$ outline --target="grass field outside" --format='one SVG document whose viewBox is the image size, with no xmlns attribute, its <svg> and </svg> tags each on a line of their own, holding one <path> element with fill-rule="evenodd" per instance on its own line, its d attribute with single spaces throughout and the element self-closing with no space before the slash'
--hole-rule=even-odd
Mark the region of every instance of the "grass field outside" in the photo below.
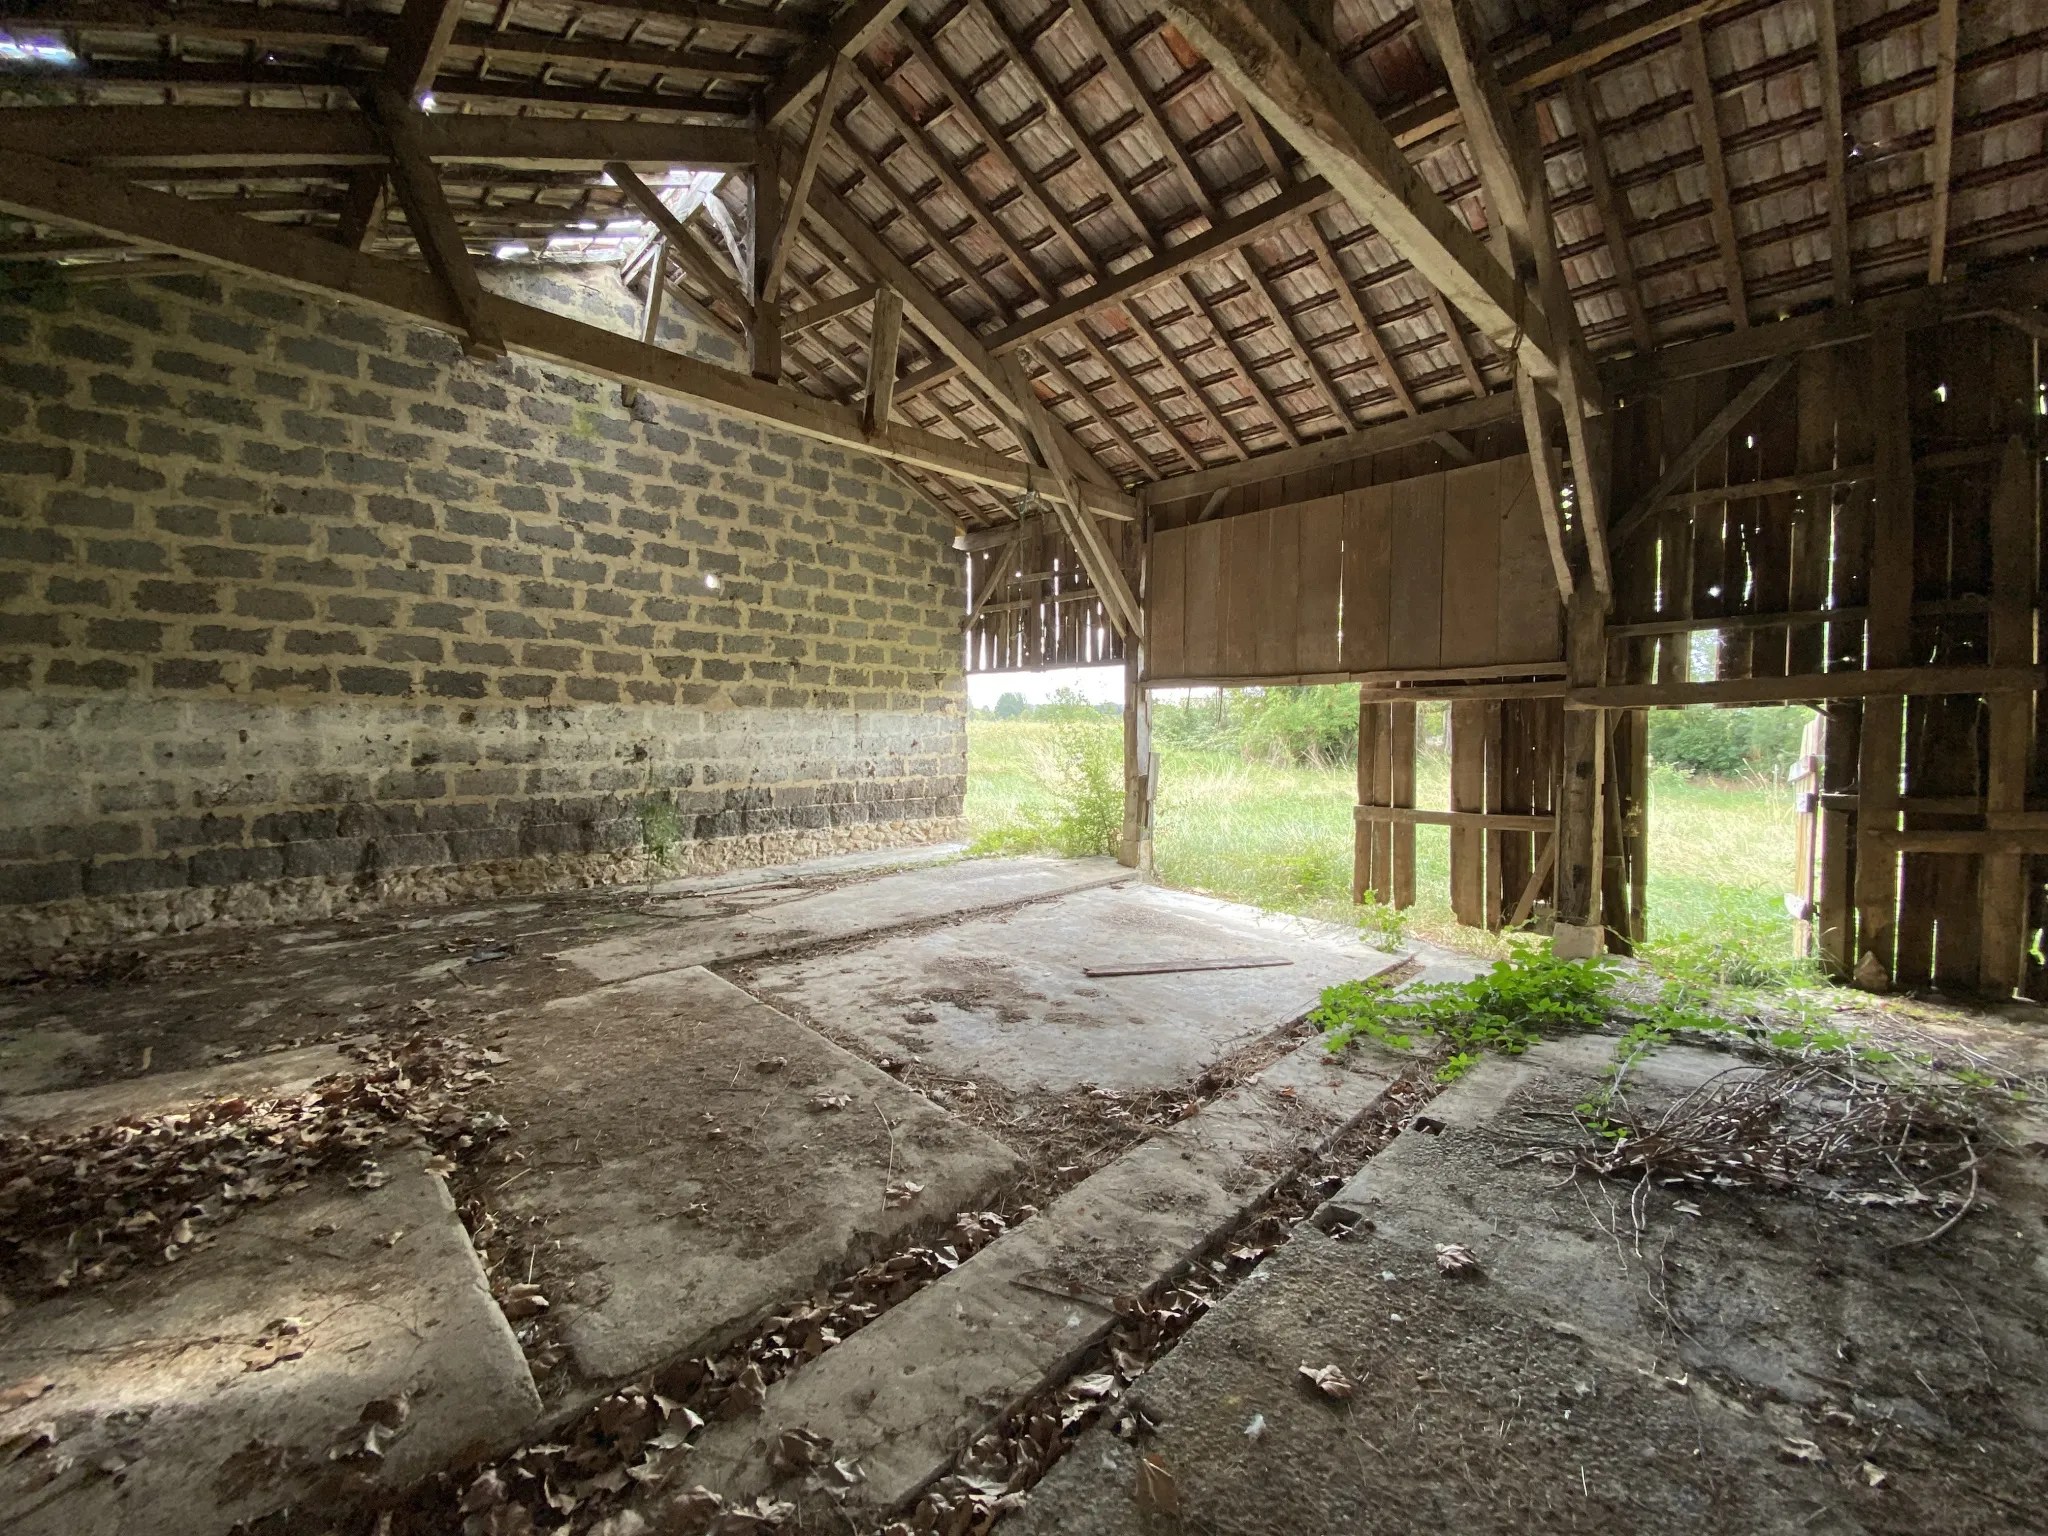
<svg viewBox="0 0 2048 1536">
<path fill-rule="evenodd" d="M 1381 916 L 1349 901 L 1355 770 L 1350 766 L 1282 766 L 1223 751 L 1163 747 L 1154 840 L 1159 877 L 1168 884 L 1274 910 L 1349 924 Z M 1652 780 L 1648 900 L 1651 960 L 1673 945 L 1736 950 L 1791 970 L 1791 927 L 1782 899 L 1792 887 L 1795 827 L 1792 791 L 1780 781 L 1696 778 L 1659 766 Z M 1059 753 L 1049 721 L 970 720 L 967 820 L 983 851 L 1022 851 L 1054 845 L 1046 831 L 1061 814 Z M 1448 902 L 1448 828 L 1420 827 L 1417 838 L 1417 903 L 1401 927 L 1417 936 L 1493 957 L 1508 953 L 1508 940 L 1456 924 Z M 1417 804 L 1448 808 L 1448 758 L 1442 751 L 1418 752 Z M 1094 728 L 1111 739 L 1120 727 L 1107 718 Z"/>
</svg>

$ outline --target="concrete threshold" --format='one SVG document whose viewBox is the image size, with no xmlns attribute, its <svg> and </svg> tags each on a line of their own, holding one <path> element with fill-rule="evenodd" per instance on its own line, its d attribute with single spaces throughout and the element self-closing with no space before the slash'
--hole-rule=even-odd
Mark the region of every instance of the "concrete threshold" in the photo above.
<svg viewBox="0 0 2048 1536">
<path fill-rule="evenodd" d="M 1161 1132 L 1071 1189 L 1043 1212 L 771 1390 L 758 1418 L 712 1426 L 696 1446 L 690 1477 L 731 1498 L 747 1498 L 774 1485 L 769 1454 L 787 1432 L 801 1429 L 830 1440 L 832 1457 L 858 1463 L 865 1475 L 849 1503 L 875 1512 L 897 1508 L 949 1468 L 957 1453 L 1038 1389 L 1061 1378 L 1113 1326 L 1115 1298 L 1144 1292 L 1172 1274 L 1235 1224 L 1306 1158 L 1326 1146 L 1380 1101 L 1395 1077 L 1357 1054 L 1341 1065 L 1313 1040 L 1180 1123 Z"/>
</svg>

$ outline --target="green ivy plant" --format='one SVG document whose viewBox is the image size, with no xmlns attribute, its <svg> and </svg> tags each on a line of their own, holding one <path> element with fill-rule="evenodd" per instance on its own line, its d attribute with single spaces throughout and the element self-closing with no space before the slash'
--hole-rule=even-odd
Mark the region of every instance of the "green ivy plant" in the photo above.
<svg viewBox="0 0 2048 1536">
<path fill-rule="evenodd" d="M 1419 1036 L 1448 1047 L 1446 1058 L 1434 1074 L 1439 1082 L 1453 1082 L 1478 1062 L 1486 1051 L 1518 1056 L 1544 1035 L 1598 1029 L 1607 1021 L 1617 973 L 1599 960 L 1570 961 L 1537 951 L 1494 963 L 1489 973 L 1470 982 L 1426 984 L 1396 994 L 1367 980 L 1346 982 L 1325 990 L 1309 1021 L 1322 1031 L 1327 1049 L 1339 1052 L 1361 1036 L 1402 1051 L 1413 1049 Z"/>
</svg>

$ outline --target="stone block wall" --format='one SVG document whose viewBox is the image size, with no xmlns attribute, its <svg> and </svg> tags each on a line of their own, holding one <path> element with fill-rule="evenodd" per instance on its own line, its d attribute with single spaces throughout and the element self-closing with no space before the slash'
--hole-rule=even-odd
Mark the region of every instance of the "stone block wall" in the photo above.
<svg viewBox="0 0 2048 1536">
<path fill-rule="evenodd" d="M 473 364 L 449 336 L 234 277 L 184 276 L 38 287 L 0 299 L 0 953 L 234 920 L 320 915 L 352 904 L 530 890 L 944 837 L 956 831 L 965 770 L 960 571 L 946 519 L 863 456 L 646 394 L 627 410 L 615 385 L 520 359 Z M 523 298 L 628 330 L 631 302 L 608 272 L 516 277 Z M 673 328 L 674 343 L 714 355 L 724 339 Z"/>
</svg>

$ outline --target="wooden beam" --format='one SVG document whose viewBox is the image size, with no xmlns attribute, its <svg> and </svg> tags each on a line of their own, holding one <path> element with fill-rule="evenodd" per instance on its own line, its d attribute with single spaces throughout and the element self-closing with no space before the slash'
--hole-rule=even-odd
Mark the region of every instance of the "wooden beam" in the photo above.
<svg viewBox="0 0 2048 1536">
<path fill-rule="evenodd" d="M 741 267 L 753 308 L 747 329 L 749 371 L 757 378 L 774 382 L 782 374 L 782 336 L 779 304 L 770 286 L 775 249 L 780 243 L 785 220 L 781 175 L 782 153 L 778 139 L 764 139 L 761 156 L 749 176 L 750 193 L 744 243 L 745 260 Z"/>
<path fill-rule="evenodd" d="M 641 317 L 640 338 L 643 344 L 651 346 L 656 343 L 662 312 L 662 300 L 667 288 L 668 242 L 665 236 L 656 241 L 653 258 L 646 278 L 647 288 Z M 636 403 L 638 390 L 635 385 L 628 383 L 621 387 L 622 404 L 629 409 Z"/>
<path fill-rule="evenodd" d="M 2048 674 L 2040 667 L 1955 666 L 1951 667 L 1890 667 L 1774 677 L 1735 678 L 1695 683 L 1631 684 L 1568 689 L 1565 700 L 1569 708 L 1679 708 L 1695 705 L 1745 705 L 1847 698 L 1875 698 L 1920 695 L 2034 692 L 2048 684 Z"/>
<path fill-rule="evenodd" d="M 1016 358 L 1002 363 L 1015 396 L 1025 411 L 1025 430 L 1061 492 L 1061 504 L 1055 508 L 1061 525 L 1078 553 L 1113 627 L 1129 641 L 1142 637 L 1144 617 L 1121 568 L 1104 541 L 1099 527 L 1088 511 L 1058 431 Z"/>
<path fill-rule="evenodd" d="M 1707 454 L 1720 444 L 1740 421 L 1757 407 L 1791 370 L 1797 354 L 1787 354 L 1771 360 L 1700 429 L 1615 528 L 1614 541 L 1617 549 L 1650 521 L 1680 484 L 1687 480 Z M 1742 494 L 1740 487 L 1731 489 L 1730 497 Z"/>
<path fill-rule="evenodd" d="M 391 154 L 390 179 L 405 215 L 407 225 L 430 269 L 446 288 L 462 316 L 466 353 L 472 357 L 497 358 L 506 355 L 505 340 L 483 304 L 484 293 L 431 161 L 424 154 L 417 130 L 418 116 L 410 98 L 389 87 L 381 87 L 374 93 L 375 118 Z"/>
<path fill-rule="evenodd" d="M 879 291 L 875 284 L 864 284 L 847 293 L 824 300 L 803 310 L 784 316 L 783 333 L 786 339 L 856 310 L 874 299 Z"/>
<path fill-rule="evenodd" d="M 606 173 L 667 242 L 670 256 L 687 268 L 748 325 L 752 323 L 753 305 L 735 281 L 718 266 L 675 213 L 662 202 L 657 192 L 646 184 L 632 168 L 620 161 L 605 165 Z"/>
<path fill-rule="evenodd" d="M 873 310 L 864 414 L 866 427 L 871 433 L 887 425 L 893 405 L 896 386 L 899 336 L 903 310 L 903 299 L 893 289 L 882 288 L 876 297 Z"/>
<path fill-rule="evenodd" d="M 405 0 L 389 43 L 380 83 L 409 105 L 430 88 L 462 13 L 462 0 Z"/>
<path fill-rule="evenodd" d="M 1535 379 L 1523 370 L 1516 371 L 1513 396 L 1522 423 L 1541 520 L 1556 587 L 1561 601 L 1570 601 L 1576 586 L 1562 518 L 1562 475 L 1547 419 L 1545 394 Z"/>
<path fill-rule="evenodd" d="M 2048 261 L 2035 260 L 1982 276 L 1865 299 L 1847 307 L 1819 310 L 1741 332 L 1707 337 L 1695 342 L 1661 347 L 1647 356 L 1630 356 L 1602 365 L 1603 382 L 1617 396 L 1634 397 L 1657 389 L 1662 383 L 1755 364 L 1783 354 L 1865 340 L 1880 328 L 1919 330 L 2008 311 L 2022 311 L 2048 302 Z M 8 115 L 0 112 L 0 126 Z"/>
<path fill-rule="evenodd" d="M 1068 0 L 1062 15 L 1076 26 L 1099 59 L 1118 106 L 1134 109 L 1160 146 L 1167 164 L 1186 188 L 1197 211 L 1214 223 L 1217 205 L 1175 135 L 1116 42 L 1105 31 L 1088 0 Z"/>
<path fill-rule="evenodd" d="M 383 164 L 388 156 L 367 115 L 353 111 L 175 106 L 95 106 L 87 107 L 17 107 L 0 114 L 0 141 L 55 159 L 101 166 L 246 169 L 303 164 L 330 166 Z M 429 160 L 479 162 L 520 169 L 592 169 L 614 159 L 647 168 L 741 169 L 754 162 L 760 137 L 751 127 L 454 114 L 426 116 L 417 127 Z"/>
<path fill-rule="evenodd" d="M 1165 0 L 1164 11 L 1200 53 L 1342 194 L 1347 203 L 1505 352 L 1518 352 L 1523 365 L 1546 377 L 1555 372 L 1553 334 L 1542 311 L 1487 252 L 1463 221 L 1431 188 L 1339 65 L 1288 9 L 1272 0 Z"/>
<path fill-rule="evenodd" d="M 1580 28 L 1567 36 L 1501 66 L 1503 81 L 1512 96 L 1526 97 L 1577 75 L 1590 73 L 1609 58 L 1663 37 L 1686 23 L 1701 20 L 1742 0 L 1650 0 Z M 1399 145 L 1409 146 L 1459 125 L 1461 116 L 1454 98 L 1447 92 L 1395 112 L 1386 122 Z"/>
<path fill-rule="evenodd" d="M 1488 392 L 1486 382 L 1477 365 L 1469 344 L 1465 339 L 1449 304 L 1438 290 L 1429 286 L 1428 291 L 1432 311 L 1443 334 L 1445 343 L 1455 358 L 1474 396 L 1484 397 Z"/>
<path fill-rule="evenodd" d="M 1139 500 L 1147 508 L 1205 496 L 1218 491 L 1323 469 L 1352 460 L 1425 442 L 1440 431 L 1462 431 L 1514 419 L 1518 411 L 1514 395 L 1505 392 L 1463 401 L 1364 428 L 1355 434 L 1328 438 L 1302 446 L 1165 479 L 1140 489 Z"/>
<path fill-rule="evenodd" d="M 810 211 L 834 231 L 863 260 L 879 284 L 900 294 L 921 326 L 945 354 L 1014 418 L 1021 420 L 1022 406 L 1009 398 L 1009 384 L 981 340 L 939 299 L 877 231 L 872 228 L 821 179 L 813 185 Z"/>
<path fill-rule="evenodd" d="M 1990 510 L 1992 609 L 1988 626 L 1989 662 L 1996 667 L 2034 662 L 2035 574 L 2038 568 L 2038 515 L 2034 460 L 2016 434 L 2008 440 Z M 1980 975 L 1987 992 L 2008 997 L 2024 983 L 2028 903 L 2022 862 L 2004 851 L 1985 860 L 1980 871 Z M 2035 699 L 2026 693 L 2001 693 L 1988 700 L 1985 807 L 1989 824 L 1998 827 L 2000 818 L 2023 816 L 2035 731 Z"/>
<path fill-rule="evenodd" d="M 1746 289 L 1732 212 L 1733 202 L 1726 171 L 1713 87 L 1704 50 L 1703 33 L 1699 21 L 1689 21 L 1680 29 L 1683 52 L 1683 77 L 1692 100 L 1692 113 L 1703 156 L 1709 192 L 1711 223 L 1719 249 L 1727 303 L 1737 330 L 1746 329 L 1750 324 Z"/>
<path fill-rule="evenodd" d="M 1829 205 L 1830 261 L 1833 301 L 1837 306 L 1848 306 L 1855 299 L 1845 166 L 1847 150 L 1843 124 L 1843 91 L 1834 0 L 1809 0 L 1815 24 L 1816 56 Z"/>
<path fill-rule="evenodd" d="M 1543 833 L 1555 833 L 1556 816 L 1474 811 L 1441 811 L 1372 804 L 1354 805 L 1354 820 L 1397 824 L 1446 826 L 1480 830 Z"/>
<path fill-rule="evenodd" d="M 382 165 L 359 165 L 350 170 L 348 186 L 334 236 L 337 242 L 351 249 L 361 249 L 367 238 L 384 220 L 388 189 L 386 168 Z"/>
<path fill-rule="evenodd" d="M 816 105 L 814 121 L 795 166 L 785 212 L 771 254 L 763 290 L 771 301 L 778 297 L 782 278 L 798 239 L 803 216 L 822 159 L 823 149 L 833 130 L 833 113 L 852 70 L 843 55 L 834 57 Z"/>
<path fill-rule="evenodd" d="M 1954 140 L 1959 0 L 1939 0 L 1936 15 L 1936 57 L 1932 122 L 1934 137 L 1928 155 L 1928 176 L 1931 189 L 1928 280 L 1931 285 L 1944 281 L 1946 249 L 1949 231 L 1950 189 Z"/>
<path fill-rule="evenodd" d="M 1417 0 L 1417 9 L 1448 78 L 1464 123 L 1466 148 L 1477 170 L 1488 209 L 1507 246 L 1496 253 L 1510 274 L 1519 274 L 1530 257 L 1534 237 L 1519 156 L 1510 139 L 1514 115 L 1503 87 L 1486 61 L 1483 37 L 1465 0 Z"/>
<path fill-rule="evenodd" d="M 311 234 L 282 229 L 26 152 L 0 153 L 0 214 L 65 225 L 255 276 L 330 300 L 352 301 L 398 318 L 461 334 L 465 321 L 454 300 L 435 277 L 406 263 L 351 252 Z M 486 293 L 483 306 L 512 351 L 648 390 L 700 400 L 718 410 L 1011 495 L 1034 483 L 1048 496 L 1060 494 L 1021 460 L 896 424 L 868 438 L 858 409 L 739 373 L 540 309 Z M 1132 519 L 1138 510 L 1131 496 L 1088 484 L 1078 491 L 1093 515 Z"/>
<path fill-rule="evenodd" d="M 1639 350 L 1648 351 L 1656 344 L 1635 271 L 1624 212 L 1625 202 L 1614 190 L 1590 89 L 1583 75 L 1572 75 L 1565 84 L 1565 94 L 1587 174 L 1588 188 L 1598 214 L 1614 268 L 1616 285 L 1628 314 L 1631 336 Z"/>
<path fill-rule="evenodd" d="M 835 61 L 844 55 L 856 55 L 864 51 L 902 10 L 906 0 L 852 0 L 823 35 L 804 47 L 789 63 L 780 79 L 764 94 L 761 118 L 770 130 L 787 128 L 804 103 L 822 89 Z"/>
<path fill-rule="evenodd" d="M 1000 354 L 1095 310 L 1122 302 L 1172 281 L 1341 200 L 1337 190 L 1318 177 L 1286 190 L 1279 196 L 1211 226 L 1209 230 L 996 331 L 986 340 L 990 351 Z"/>
</svg>

